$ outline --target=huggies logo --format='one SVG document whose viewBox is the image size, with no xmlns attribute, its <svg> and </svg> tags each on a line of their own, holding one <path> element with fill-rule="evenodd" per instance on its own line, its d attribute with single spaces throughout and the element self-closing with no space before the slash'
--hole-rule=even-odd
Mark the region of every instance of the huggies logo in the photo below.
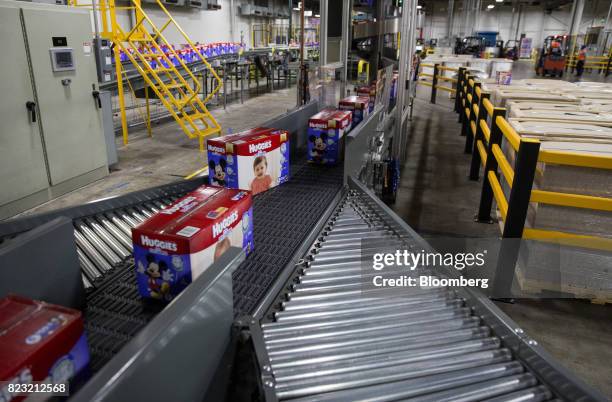
<svg viewBox="0 0 612 402">
<path fill-rule="evenodd" d="M 190 204 L 194 201 L 196 201 L 195 197 L 190 196 L 184 199 L 171 207 L 161 210 L 160 213 L 168 215 L 174 214 L 176 212 L 180 210 L 183 212 L 185 212 L 189 210 L 195 206 L 197 204 Z"/>
<path fill-rule="evenodd" d="M 212 230 L 213 238 L 216 238 L 223 233 L 225 229 L 226 229 L 230 226 L 235 222 L 236 222 L 238 218 L 238 214 L 235 210 L 233 213 L 225 218 L 221 221 L 216 223 L 212 226 Z"/>
<path fill-rule="evenodd" d="M 326 129 L 327 127 L 327 125 L 322 123 L 310 123 L 310 127 L 313 128 Z"/>
<path fill-rule="evenodd" d="M 265 150 L 272 147 L 272 142 L 268 140 L 264 142 L 256 144 L 249 144 L 249 153 L 254 153 Z"/>
<path fill-rule="evenodd" d="M 141 242 L 143 246 L 150 247 L 158 248 L 163 250 L 172 251 L 177 251 L 177 244 L 173 242 L 168 241 L 164 241 L 157 239 L 152 239 L 144 235 L 141 235 Z"/>
<path fill-rule="evenodd" d="M 212 152 L 219 153 L 225 153 L 225 149 L 223 148 L 212 145 L 208 145 L 208 150 Z"/>
</svg>

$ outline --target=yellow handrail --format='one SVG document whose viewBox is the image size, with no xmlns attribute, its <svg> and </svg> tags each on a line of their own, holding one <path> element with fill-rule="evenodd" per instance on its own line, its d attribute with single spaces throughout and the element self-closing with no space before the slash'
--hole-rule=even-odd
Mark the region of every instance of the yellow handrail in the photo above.
<svg viewBox="0 0 612 402">
<path fill-rule="evenodd" d="M 511 166 L 507 160 L 501 149 L 498 144 L 492 144 L 492 152 L 494 156 L 497 161 L 501 171 L 506 181 L 511 188 L 514 180 L 514 172 Z"/>
<path fill-rule="evenodd" d="M 483 99 L 482 103 L 487 112 L 489 116 L 492 116 L 494 111 L 494 107 L 490 100 L 485 98 L 486 99 Z"/>
<path fill-rule="evenodd" d="M 497 116 L 496 123 L 500 129 L 502 133 L 506 138 L 515 151 L 518 151 L 519 146 L 521 139 L 519 135 L 510 125 L 506 119 L 501 116 Z"/>
</svg>

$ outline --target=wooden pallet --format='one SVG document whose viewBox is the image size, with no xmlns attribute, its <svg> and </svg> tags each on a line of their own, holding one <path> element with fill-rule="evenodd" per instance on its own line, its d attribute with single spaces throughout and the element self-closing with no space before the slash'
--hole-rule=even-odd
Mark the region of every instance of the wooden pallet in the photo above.
<svg viewBox="0 0 612 402">
<path fill-rule="evenodd" d="M 518 284 L 523 292 L 535 295 L 545 292 L 554 292 L 560 295 L 565 295 L 571 298 L 588 300 L 592 303 L 601 305 L 612 304 L 612 292 L 608 292 L 601 290 L 589 289 L 576 287 L 566 283 L 549 283 L 528 278 L 525 277 L 523 272 L 519 267 L 515 272 L 515 276 Z"/>
</svg>

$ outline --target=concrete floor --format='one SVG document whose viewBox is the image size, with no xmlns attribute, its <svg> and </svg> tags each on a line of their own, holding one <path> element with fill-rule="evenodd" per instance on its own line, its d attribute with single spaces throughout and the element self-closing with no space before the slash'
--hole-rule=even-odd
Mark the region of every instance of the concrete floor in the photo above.
<svg viewBox="0 0 612 402">
<path fill-rule="evenodd" d="M 429 103 L 429 87 L 419 87 L 408 142 L 408 155 L 402 171 L 402 177 L 394 210 L 421 235 L 453 237 L 499 237 L 499 225 L 477 223 L 472 220 L 478 205 L 482 183 L 468 180 L 470 156 L 463 153 L 465 137 L 461 137 L 457 116 L 451 109 L 452 104 L 445 93 L 440 93 L 436 106 Z M 587 300 L 517 300 L 515 304 L 497 303 L 500 308 L 561 363 L 576 374 L 588 384 L 599 390 L 612 400 L 612 305 L 593 305 Z M 515 78 L 527 78 L 532 76 L 532 64 L 520 61 L 512 73 Z M 601 80 L 594 74 L 585 74 L 582 80 L 593 79 Z"/>
</svg>

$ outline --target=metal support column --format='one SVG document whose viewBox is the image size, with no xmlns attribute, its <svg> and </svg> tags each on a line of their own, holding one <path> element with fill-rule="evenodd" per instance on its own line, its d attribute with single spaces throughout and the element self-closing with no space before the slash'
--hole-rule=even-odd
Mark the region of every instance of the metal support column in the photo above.
<svg viewBox="0 0 612 402">
<path fill-rule="evenodd" d="M 580 29 L 580 25 L 582 18 L 584 7 L 584 0 L 574 0 L 572 7 L 571 15 L 569 36 L 570 38 L 569 54 L 573 56 L 576 45 L 576 38 L 579 33 Z"/>
<path fill-rule="evenodd" d="M 411 58 L 414 52 L 413 48 L 414 40 L 414 18 L 416 15 L 417 0 L 405 0 L 402 5 L 402 13 L 400 29 L 400 52 L 398 72 L 398 82 L 397 101 L 395 109 L 396 117 L 395 134 L 395 138 L 393 142 L 393 156 L 399 159 L 400 164 L 402 165 L 405 153 L 404 145 L 405 131 L 406 127 L 405 123 L 409 114 L 407 109 L 411 83 L 409 79 L 412 68 Z"/>
<path fill-rule="evenodd" d="M 351 19 L 353 0 L 348 0 L 343 2 L 342 19 L 342 42 L 340 60 L 343 66 L 342 73 L 341 88 L 340 97 L 344 98 L 346 94 L 346 88 L 348 76 L 348 55 L 351 47 L 352 27 L 352 23 Z"/>
<path fill-rule="evenodd" d="M 449 40 L 449 44 L 452 45 L 453 32 L 454 16 L 454 0 L 449 0 L 448 6 L 447 27 L 447 36 Z"/>
<path fill-rule="evenodd" d="M 320 15 L 319 54 L 319 62 L 321 67 L 327 64 L 327 50 L 328 28 L 328 0 L 320 0 Z"/>
</svg>

